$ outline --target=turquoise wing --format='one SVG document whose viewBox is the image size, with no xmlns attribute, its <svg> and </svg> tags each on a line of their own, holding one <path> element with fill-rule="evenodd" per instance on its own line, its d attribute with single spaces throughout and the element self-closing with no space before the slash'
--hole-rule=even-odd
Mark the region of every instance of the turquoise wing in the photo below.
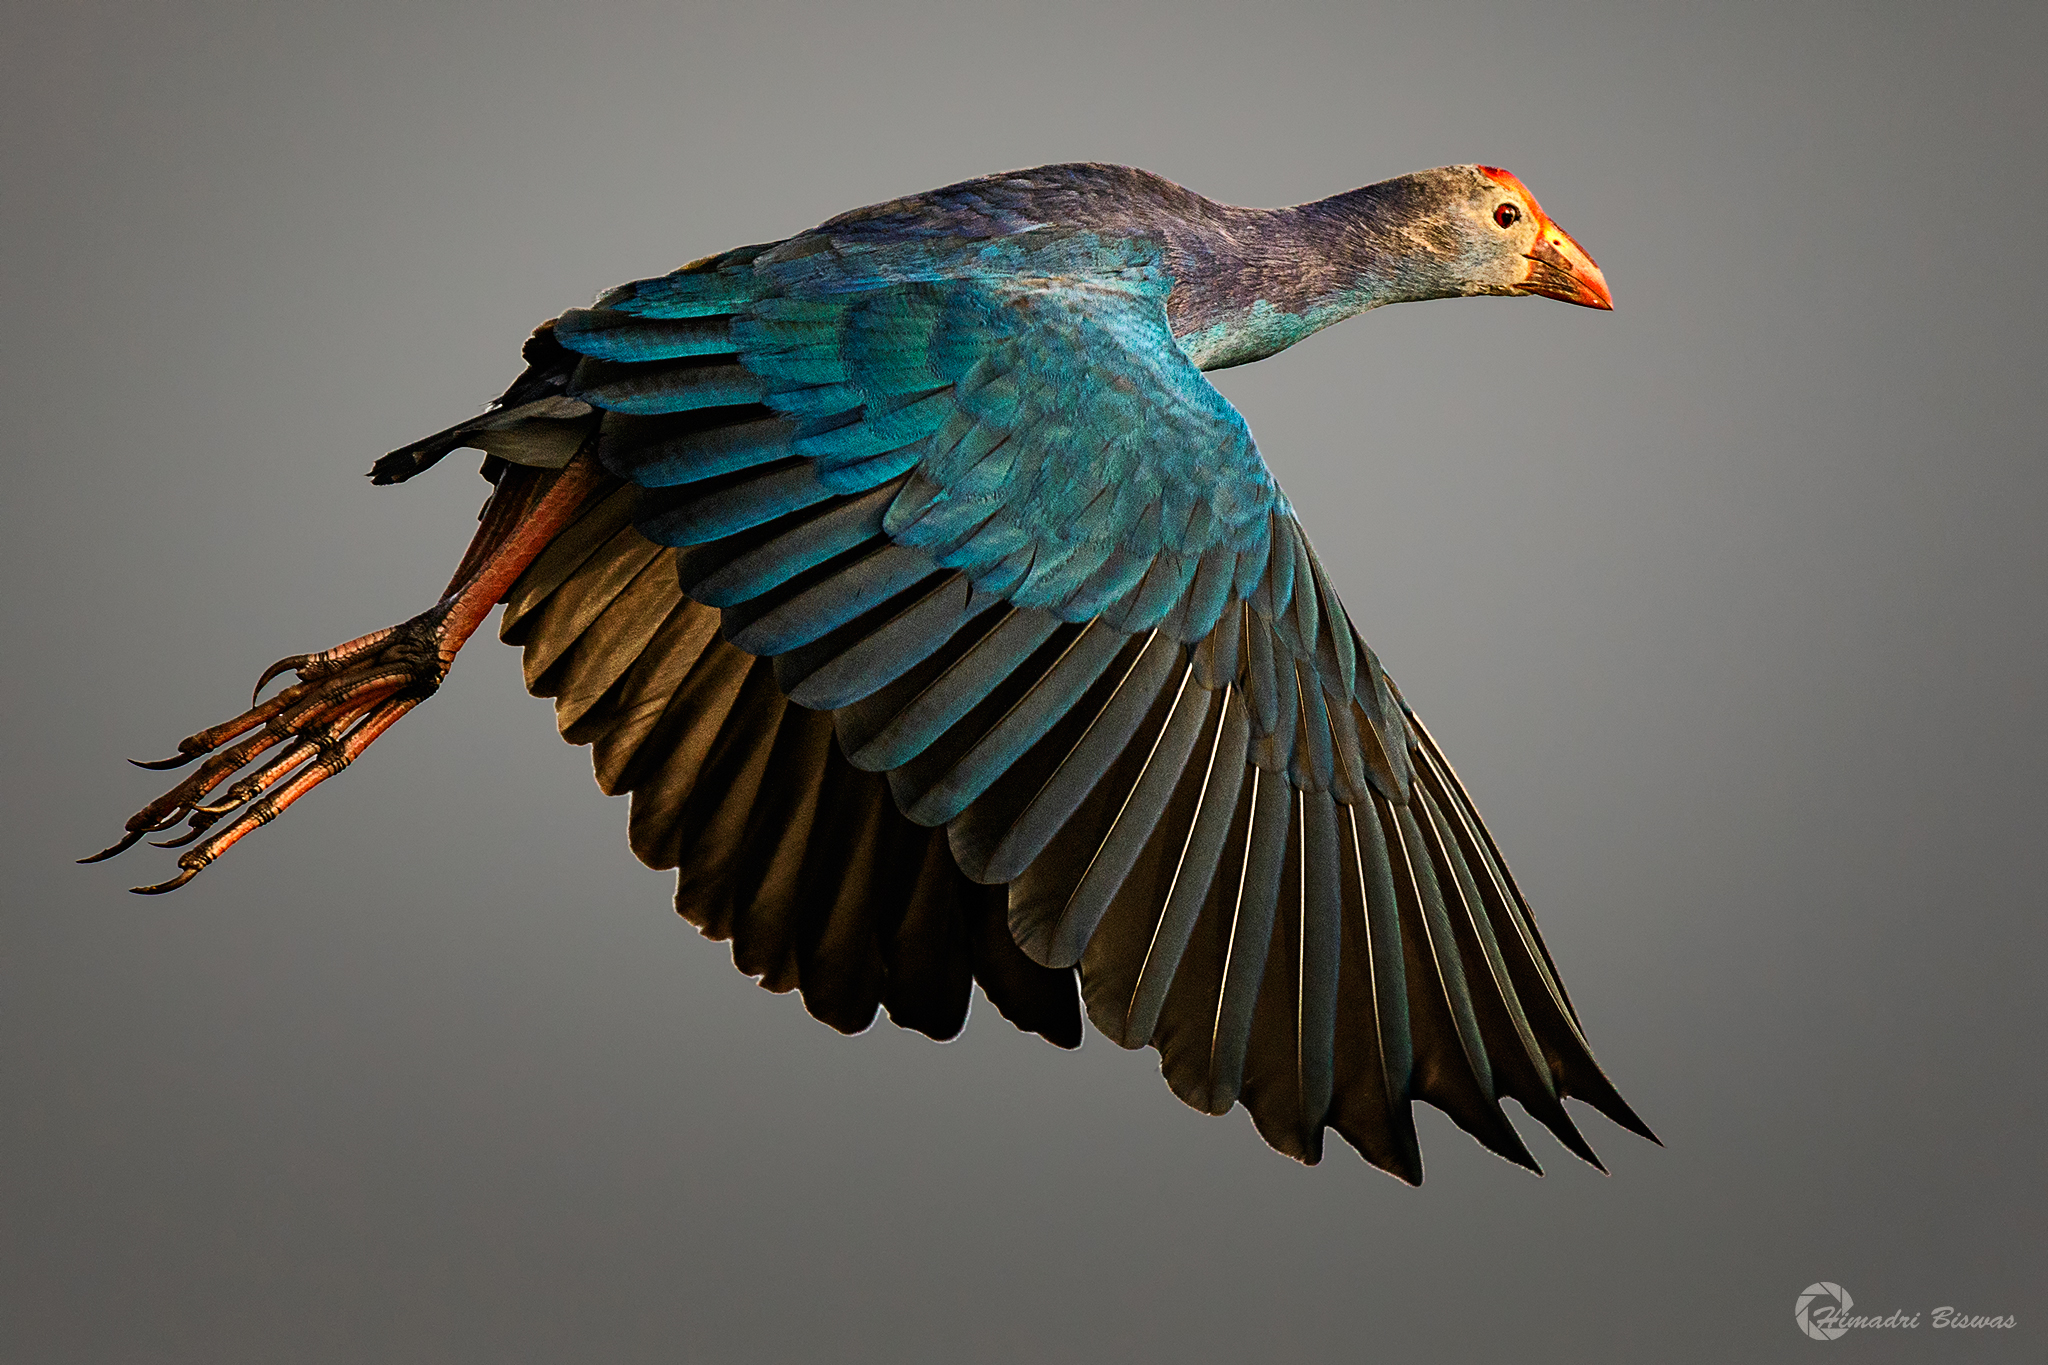
<svg viewBox="0 0 2048 1365">
<path fill-rule="evenodd" d="M 880 775 L 910 822 L 944 829 L 958 867 L 977 882 L 1007 885 L 1011 934 L 1042 967 L 1078 967 L 1089 1016 L 1119 1044 L 1156 1046 L 1174 1092 L 1213 1114 L 1243 1102 L 1269 1143 L 1314 1161 L 1331 1126 L 1385 1170 L 1420 1179 L 1410 1100 L 1432 1101 L 1496 1152 L 1535 1165 L 1496 1101 L 1511 1094 L 1582 1157 L 1594 1158 L 1560 1103 L 1569 1093 L 1646 1132 L 1593 1061 L 1528 912 L 1468 800 L 1350 622 L 1240 416 L 1175 346 L 1162 303 L 1169 286 L 1149 245 L 1036 229 L 993 241 L 878 243 L 816 236 L 733 252 L 617 291 L 556 321 L 554 337 L 580 357 L 567 391 L 600 411 L 599 457 L 640 488 L 635 525 L 674 554 L 682 592 L 721 613 L 725 638 L 771 665 L 786 698 L 829 716 L 846 761 Z"/>
</svg>

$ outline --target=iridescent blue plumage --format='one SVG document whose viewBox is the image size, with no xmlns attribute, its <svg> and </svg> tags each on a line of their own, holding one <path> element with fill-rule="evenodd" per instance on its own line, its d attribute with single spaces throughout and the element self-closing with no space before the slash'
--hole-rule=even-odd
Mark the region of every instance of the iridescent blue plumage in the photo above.
<svg viewBox="0 0 2048 1365">
<path fill-rule="evenodd" d="M 1166 216 L 1177 189 L 1148 224 L 1137 219 L 1132 195 L 1116 198 L 1112 223 L 1049 225 L 1019 207 L 1029 196 L 1014 180 L 1001 186 L 971 185 L 838 220 L 786 242 L 729 254 L 617 290 L 556 326 L 561 341 L 602 361 L 637 355 L 674 359 L 685 344 L 706 360 L 628 375 L 586 365 L 572 391 L 602 408 L 639 414 L 696 410 L 734 368 L 703 341 L 720 308 L 729 309 L 725 352 L 762 383 L 754 398 L 786 423 L 761 425 L 753 454 L 772 474 L 675 498 L 642 527 L 665 544 L 698 544 L 907 475 L 880 525 L 894 545 L 924 551 L 924 561 L 899 561 L 890 584 L 920 568 L 961 570 L 976 591 L 1077 624 L 1099 617 L 1128 633 L 1162 627 L 1184 643 L 1205 638 L 1230 604 L 1254 599 L 1282 654 L 1314 667 L 1321 620 L 1343 621 L 1336 599 L 1306 574 L 1297 603 L 1295 566 L 1310 559 L 1287 504 L 1240 416 L 1198 372 L 1171 328 L 1166 306 L 1179 284 L 1168 261 L 1188 258 L 1186 224 Z M 694 469 L 687 449 L 612 467 L 650 487 L 681 488 L 736 468 L 730 441 L 704 441 Z M 1364 645 L 1347 637 L 1327 650 L 1333 671 L 1317 682 L 1347 711 L 1359 682 L 1355 659 L 1367 659 L 1362 708 L 1376 727 L 1392 724 L 1392 703 Z M 786 653 L 845 623 L 849 603 L 836 599 L 753 644 Z M 1405 746 L 1388 734 L 1369 761 L 1355 741 L 1346 748 L 1354 780 L 1377 768 L 1391 796 L 1406 790 Z M 1036 173 L 1057 188 L 1040 200 L 1088 201 L 1077 189 L 1136 175 L 1113 168 L 1073 167 Z M 791 578 L 847 547 L 828 537 L 790 535 L 781 566 Z M 1254 707 L 1263 737 L 1294 711 L 1271 669 L 1260 669 Z M 777 586 L 777 566 L 755 554 L 744 585 L 757 593 Z M 1307 767 L 1332 781 L 1331 743 L 1323 726 Z M 734 605 L 729 581 L 711 588 L 720 605 Z M 637 342 L 627 318 L 644 318 L 650 339 Z M 859 681 L 878 686 L 890 679 L 879 669 Z"/>
<path fill-rule="evenodd" d="M 856 1031 L 877 1012 L 943 1038 L 964 1024 L 970 978 L 1009 1019 L 1072 1046 L 1081 1010 L 1122 1046 L 1155 1046 L 1175 1094 L 1212 1114 L 1243 1104 L 1274 1147 L 1314 1162 L 1332 1126 L 1379 1167 L 1420 1179 L 1411 1101 L 1434 1102 L 1498 1154 L 1536 1165 L 1497 1101 L 1511 1095 L 1577 1155 L 1596 1160 L 1561 1103 L 1570 1095 L 1647 1134 L 1594 1062 L 1525 902 L 1457 779 L 1354 628 L 1242 418 L 1201 372 L 1263 358 L 1335 321 L 1380 304 L 1467 294 L 1539 292 L 1605 307 L 1605 282 L 1510 175 L 1482 167 L 1445 167 L 1288 209 L 1232 208 L 1128 167 L 1065 164 L 986 178 L 848 213 L 788 240 L 740 248 L 613 290 L 534 333 L 526 372 L 487 413 L 379 460 L 378 481 L 401 481 L 463 444 L 491 452 L 499 490 L 454 596 L 472 622 L 504 594 L 503 637 L 525 647 L 529 687 L 555 698 L 564 736 L 592 744 L 600 786 L 632 795 L 631 846 L 650 866 L 678 869 L 677 907 L 773 989 L 798 989 L 817 1016 Z M 376 638 L 326 668 L 340 697 L 403 686 L 402 709 L 440 681 Z M 270 813 L 258 812 L 183 857 L 186 878 Z M 399 627 L 404 645 L 446 649 L 440 615 Z M 182 800 L 177 791 L 131 820 L 131 842 Z M 278 732 L 318 748 L 335 737 L 296 722 Z M 269 722 L 260 707 L 219 733 Z"/>
<path fill-rule="evenodd" d="M 731 644 L 769 659 L 789 701 L 830 712 L 847 761 L 886 776 L 895 807 L 916 824 L 945 827 L 954 859 L 972 879 L 1009 884 L 1009 928 L 1033 959 L 1055 969 L 1079 964 L 1090 1015 L 1119 1043 L 1157 1045 L 1175 1092 L 1212 1113 L 1243 1099 L 1275 1146 L 1313 1160 L 1331 1122 L 1380 1165 L 1418 1175 L 1405 1098 L 1432 1099 L 1503 1156 L 1535 1164 L 1493 1100 L 1512 1093 L 1581 1155 L 1591 1155 L 1557 1101 L 1565 1086 L 1639 1127 L 1578 1043 L 1556 1041 L 1569 1011 L 1504 869 L 1343 609 L 1242 418 L 1200 371 L 1263 357 L 1343 317 L 1386 302 L 1509 289 L 1472 265 L 1471 198 L 1491 184 L 1478 168 L 1447 168 L 1288 210 L 1233 209 L 1129 168 L 1076 164 L 992 177 L 850 213 L 785 241 L 740 249 L 617 289 L 556 321 L 552 339 L 570 353 L 565 395 L 602 412 L 597 447 L 608 470 L 645 488 L 635 525 L 674 548 L 683 592 L 720 611 Z M 1550 1043 L 1538 1045 L 1517 993 L 1541 984 Z"/>
</svg>

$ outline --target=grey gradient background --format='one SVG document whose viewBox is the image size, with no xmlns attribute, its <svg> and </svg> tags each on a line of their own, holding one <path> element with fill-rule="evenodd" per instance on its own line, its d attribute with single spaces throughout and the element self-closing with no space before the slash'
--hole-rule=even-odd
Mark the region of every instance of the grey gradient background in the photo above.
<svg viewBox="0 0 2048 1365">
<path fill-rule="evenodd" d="M 0 92 L 5 250 L 4 946 L 0 1357 L 10 1361 L 2040 1360 L 2048 1357 L 2043 1078 L 2044 552 L 2044 13 L 2034 5 L 887 5 L 39 4 L 10 11 Z M 122 765 L 230 712 L 264 663 L 412 615 L 439 591 L 483 492 L 466 455 L 401 491 L 362 479 L 375 454 L 472 411 L 508 380 L 528 327 L 610 285 L 868 202 L 992 170 L 1074 157 L 1134 162 L 1234 202 L 1289 203 L 1428 165 L 1477 159 L 1514 168 L 1608 271 L 1619 312 L 1486 300 L 1381 311 L 1220 381 L 1249 417 L 1364 630 L 1462 769 L 1531 896 L 1603 1062 L 1669 1145 L 1660 1151 L 1585 1115 L 1611 1179 L 1537 1138 L 1549 1177 L 1527 1177 L 1423 1110 L 1428 1184 L 1410 1191 L 1337 1149 L 1315 1170 L 1268 1153 L 1243 1118 L 1200 1119 L 1169 1097 L 1150 1052 L 1056 1052 L 980 1009 L 947 1047 L 884 1026 L 849 1041 L 740 977 L 625 851 L 622 804 L 601 797 L 502 647 L 480 637 L 442 692 L 354 768 L 169 901 L 128 897 L 170 854 L 77 869 L 160 784 Z M 1848 1285 L 1860 1308 L 2018 1313 L 2013 1332 L 1798 1335 L 1792 1298 L 1815 1278 Z"/>
</svg>

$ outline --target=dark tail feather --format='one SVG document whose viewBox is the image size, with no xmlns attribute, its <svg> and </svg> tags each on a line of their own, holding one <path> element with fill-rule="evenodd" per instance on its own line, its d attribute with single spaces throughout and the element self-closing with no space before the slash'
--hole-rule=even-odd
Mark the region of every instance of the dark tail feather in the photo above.
<svg viewBox="0 0 2048 1365">
<path fill-rule="evenodd" d="M 555 321 L 551 319 L 535 330 L 521 351 L 528 368 L 481 414 L 395 450 L 376 460 L 368 474 L 374 485 L 401 483 L 432 467 L 453 450 L 468 447 L 490 450 L 493 445 L 524 446 L 531 443 L 507 434 L 504 442 L 487 440 L 486 433 L 505 434 L 529 421 L 555 422 L 589 416 L 590 406 L 566 397 L 568 382 L 580 357 L 562 345 L 555 337 Z M 581 442 L 582 431 L 556 433 L 543 426 L 548 450 L 531 455 L 516 449 L 508 454 L 513 462 L 559 467 Z M 553 448 L 566 446 L 557 459 Z"/>
<path fill-rule="evenodd" d="M 430 468 L 453 450 L 463 447 L 467 443 L 470 424 L 464 423 L 435 434 L 386 454 L 374 463 L 369 473 L 372 484 L 381 486 L 401 483 Z"/>
</svg>

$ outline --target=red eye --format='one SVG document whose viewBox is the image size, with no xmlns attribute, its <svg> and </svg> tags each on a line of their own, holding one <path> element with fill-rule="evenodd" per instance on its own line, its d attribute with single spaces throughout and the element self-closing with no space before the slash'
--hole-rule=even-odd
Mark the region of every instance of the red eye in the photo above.
<svg viewBox="0 0 2048 1365">
<path fill-rule="evenodd" d="M 1510 228 L 1521 219 L 1521 212 L 1516 205 L 1504 202 L 1495 209 L 1493 216 L 1494 220 L 1499 227 L 1503 229 Z"/>
</svg>

